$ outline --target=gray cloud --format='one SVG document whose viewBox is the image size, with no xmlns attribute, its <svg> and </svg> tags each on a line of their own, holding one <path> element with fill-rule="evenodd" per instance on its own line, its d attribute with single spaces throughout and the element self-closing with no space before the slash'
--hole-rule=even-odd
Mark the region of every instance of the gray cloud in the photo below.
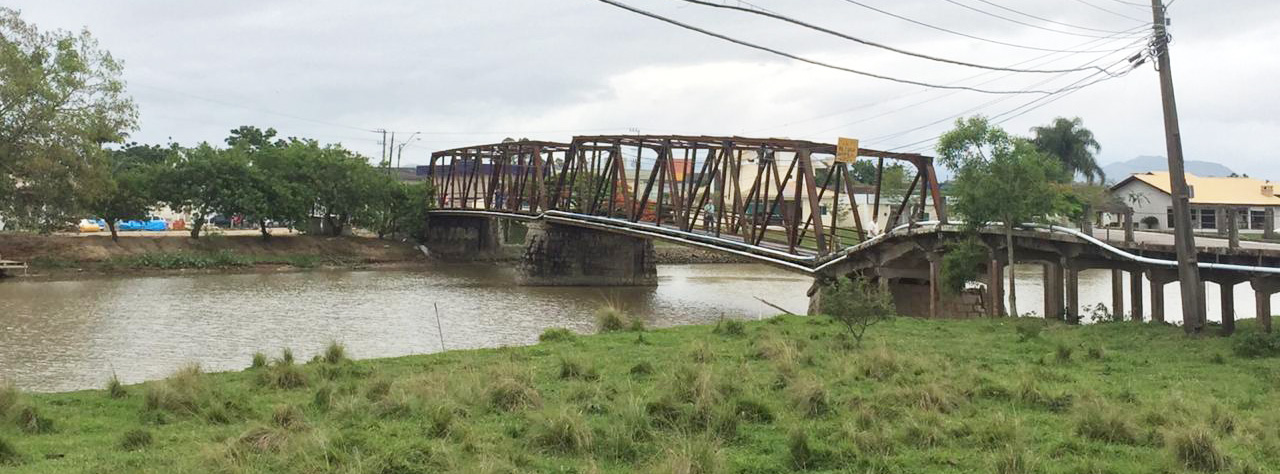
<svg viewBox="0 0 1280 474">
<path fill-rule="evenodd" d="M 950 118 L 969 109 L 995 116 L 1034 98 L 929 91 L 805 65 L 685 31 L 590 0 L 424 2 L 254 1 L 192 2 L 165 1 L 17 0 L 13 5 L 42 28 L 89 29 L 126 65 L 126 78 L 143 114 L 137 141 L 220 141 L 229 129 L 244 123 L 275 127 L 286 134 L 341 142 L 371 157 L 380 153 L 374 128 L 397 129 L 399 138 L 421 130 L 423 139 L 404 151 L 407 163 L 421 162 L 431 150 L 497 140 L 511 134 L 564 140 L 574 133 L 625 132 L 630 126 L 654 133 L 725 133 L 799 137 L 832 141 L 838 135 L 860 137 L 881 148 L 926 140 L 946 129 Z M 1175 44 L 1172 52 L 1188 158 L 1218 161 L 1252 175 L 1278 178 L 1270 145 L 1280 126 L 1269 111 L 1278 103 L 1271 79 L 1280 73 L 1280 62 L 1272 53 L 1280 44 L 1280 3 L 1264 0 L 1237 0 L 1227 4 L 1179 0 L 1171 7 Z M 898 56 L 757 17 L 669 0 L 627 0 L 630 4 L 804 56 L 906 78 L 949 84 L 982 72 Z M 1164 152 L 1157 81 L 1149 66 L 1122 78 L 1106 81 L 1006 123 L 1017 134 L 1059 115 L 1083 117 L 1103 143 L 1103 162 Z M 752 0 L 763 7 L 903 48 L 992 65 L 1015 64 L 1044 54 L 966 40 L 886 17 L 841 0 Z M 1028 28 L 978 14 L 939 0 L 859 0 L 925 22 L 1014 43 L 1065 48 L 1092 40 Z M 1116 31 L 1139 23 L 1072 1 L 993 0 L 993 2 L 1067 23 Z M 1047 77 L 992 73 L 969 81 L 995 80 L 987 87 L 1023 89 Z M 1150 18 L 1150 12 L 1108 0 L 1089 1 L 1138 19 Z M 1084 63 L 1101 55 L 1056 55 L 1053 67 Z M 1073 79 L 1057 79 L 1040 87 L 1062 87 Z M 994 12 L 999 11 L 972 0 L 957 0 Z M 895 134 L 937 121 L 943 122 L 909 133 Z"/>
</svg>

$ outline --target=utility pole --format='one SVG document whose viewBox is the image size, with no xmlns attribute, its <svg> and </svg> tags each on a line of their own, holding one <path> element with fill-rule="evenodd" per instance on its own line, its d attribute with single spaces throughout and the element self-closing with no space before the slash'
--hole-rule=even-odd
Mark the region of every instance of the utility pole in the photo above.
<svg viewBox="0 0 1280 474">
<path fill-rule="evenodd" d="M 382 133 L 382 138 L 379 143 L 382 147 L 382 153 L 380 157 L 379 167 L 386 161 L 387 149 L 387 129 L 378 129 L 373 131 L 376 133 Z"/>
<path fill-rule="evenodd" d="M 1189 205 L 1190 193 L 1185 176 L 1181 138 L 1169 58 L 1166 12 L 1162 0 L 1152 0 L 1154 37 L 1154 46 L 1160 80 L 1173 209 L 1175 245 L 1178 263 L 1178 275 L 1183 313 L 1184 330 L 1189 334 L 1202 332 L 1206 323 L 1206 309 L 1201 295 L 1202 285 L 1199 274 L 1192 225 L 1190 220 Z"/>
<path fill-rule="evenodd" d="M 388 149 L 389 153 L 385 159 L 383 164 L 387 169 L 388 173 L 390 171 L 392 154 L 394 153 L 395 149 L 395 133 L 393 130 L 391 133 L 390 146 Z"/>
</svg>

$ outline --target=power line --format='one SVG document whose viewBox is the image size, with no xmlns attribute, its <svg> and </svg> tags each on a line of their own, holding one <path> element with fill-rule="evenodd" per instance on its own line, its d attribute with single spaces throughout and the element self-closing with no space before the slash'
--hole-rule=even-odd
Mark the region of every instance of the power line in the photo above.
<svg viewBox="0 0 1280 474">
<path fill-rule="evenodd" d="M 1020 15 L 1046 22 L 1059 25 L 1090 31 L 1105 33 L 1117 33 L 1116 31 L 1106 30 L 1080 26 L 1045 18 L 1027 13 L 986 0 L 976 0 L 982 3 Z"/>
<path fill-rule="evenodd" d="M 1091 68 L 1061 69 L 1052 70 L 1034 69 L 1021 69 L 991 66 L 944 58 L 905 50 L 869 40 L 852 36 L 823 27 L 815 25 L 783 15 L 761 10 L 699 0 L 683 0 L 686 2 L 710 7 L 734 10 L 767 17 L 793 24 L 868 46 L 874 47 L 905 55 L 933 61 L 981 69 L 1022 73 L 1063 73 L 1084 71 Z"/>
<path fill-rule="evenodd" d="M 1021 25 L 1046 31 L 1069 35 L 1085 37 L 1092 37 L 1097 38 L 1101 36 L 1091 34 L 1065 31 L 1049 28 L 1000 15 L 953 0 L 944 0 L 944 1 L 981 14 Z"/>
<path fill-rule="evenodd" d="M 1034 90 L 1020 90 L 1016 91 L 979 89 L 971 87 L 942 85 L 882 75 L 835 65 L 799 56 L 768 47 L 759 45 L 717 33 L 691 25 L 660 15 L 612 0 L 598 0 L 601 2 L 692 31 L 750 48 L 770 53 L 804 63 L 872 78 L 939 89 L 952 89 L 965 90 L 987 94 L 1005 94 L 1009 95 L 1028 94 L 1050 94 L 1050 91 Z"/>
<path fill-rule="evenodd" d="M 1147 20 L 1138 19 L 1131 16 L 1127 15 L 1105 8 L 1084 0 L 1075 0 L 1078 2 L 1104 12 L 1124 18 L 1135 21 L 1142 22 L 1147 22 Z"/>
<path fill-rule="evenodd" d="M 843 0 L 849 3 L 874 11 L 878 13 L 927 28 L 975 40 L 998 45 L 1022 49 L 1047 52 L 1060 53 L 1091 53 L 1108 52 L 1105 50 L 1067 50 L 1030 46 L 990 39 L 926 23 L 872 6 L 868 5 L 857 0 Z"/>
<path fill-rule="evenodd" d="M 1148 10 L 1151 6 L 1133 2 L 1122 0 L 1110 0 L 1116 3 L 1131 6 L 1145 10 Z"/>
</svg>

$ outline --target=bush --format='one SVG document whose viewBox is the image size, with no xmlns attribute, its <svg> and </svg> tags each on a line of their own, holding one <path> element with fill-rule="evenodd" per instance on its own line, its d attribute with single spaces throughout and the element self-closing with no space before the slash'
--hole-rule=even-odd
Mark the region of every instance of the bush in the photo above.
<svg viewBox="0 0 1280 474">
<path fill-rule="evenodd" d="M 106 389 L 110 398 L 118 399 L 126 397 L 128 395 L 127 391 L 114 372 L 111 378 L 108 382 Z"/>
<path fill-rule="evenodd" d="M 135 428 L 125 432 L 120 441 L 118 446 L 127 451 L 133 451 L 142 449 L 151 445 L 153 441 L 152 434 L 147 430 Z"/>
<path fill-rule="evenodd" d="M 1186 468 L 1204 472 L 1218 472 L 1227 469 L 1230 461 L 1218 447 L 1217 443 L 1210 432 L 1203 428 L 1191 428 L 1174 433 L 1169 443 L 1177 460 Z"/>
<path fill-rule="evenodd" d="M 338 364 L 347 360 L 345 346 L 336 341 L 331 341 L 324 353 L 323 358 L 326 363 L 331 364 Z"/>
<path fill-rule="evenodd" d="M 722 319 L 716 323 L 717 324 L 713 330 L 713 333 L 732 337 L 740 337 L 746 334 L 745 325 L 742 321 L 734 319 Z"/>
<path fill-rule="evenodd" d="M 561 453 L 582 453 L 588 451 L 592 444 L 592 431 L 582 416 L 578 413 L 566 410 L 552 415 L 545 415 L 536 419 L 533 429 L 532 439 L 535 444 L 551 451 Z"/>
<path fill-rule="evenodd" d="M 943 290 L 949 294 L 957 294 L 962 292 L 970 281 L 979 280 L 980 270 L 990 259 L 988 250 L 974 237 L 969 237 L 957 241 L 948 243 L 944 246 L 945 250 L 942 261 L 940 283 Z"/>
<path fill-rule="evenodd" d="M 856 346 L 860 346 L 866 332 L 871 326 L 890 319 L 895 312 L 891 294 L 861 277 L 854 278 L 841 277 L 824 286 L 820 299 L 822 312 L 844 325 L 850 336 L 854 338 Z"/>
<path fill-rule="evenodd" d="M 13 445 L 3 438 L 0 438 L 0 465 L 16 465 L 22 463 L 22 457 Z"/>
<path fill-rule="evenodd" d="M 575 334 L 569 330 L 564 328 L 548 328 L 539 337 L 539 342 L 550 342 L 571 341 L 575 339 Z"/>
<path fill-rule="evenodd" d="M 1258 332 L 1251 332 L 1237 336 L 1233 349 L 1236 355 L 1246 358 L 1259 358 L 1280 356 L 1280 332 L 1270 334 Z"/>
</svg>

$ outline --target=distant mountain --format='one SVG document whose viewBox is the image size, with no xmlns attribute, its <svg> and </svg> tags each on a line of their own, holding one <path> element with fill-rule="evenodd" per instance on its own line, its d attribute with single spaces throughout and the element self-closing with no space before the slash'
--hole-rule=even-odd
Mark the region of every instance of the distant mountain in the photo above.
<svg viewBox="0 0 1280 474">
<path fill-rule="evenodd" d="M 1118 182 L 1135 173 L 1141 173 L 1157 171 L 1168 171 L 1167 158 L 1160 156 L 1140 156 L 1131 160 L 1104 165 L 1103 169 L 1109 182 Z M 1203 177 L 1224 177 L 1229 176 L 1234 172 L 1222 164 L 1205 161 L 1187 161 L 1183 164 L 1187 173 Z"/>
</svg>

